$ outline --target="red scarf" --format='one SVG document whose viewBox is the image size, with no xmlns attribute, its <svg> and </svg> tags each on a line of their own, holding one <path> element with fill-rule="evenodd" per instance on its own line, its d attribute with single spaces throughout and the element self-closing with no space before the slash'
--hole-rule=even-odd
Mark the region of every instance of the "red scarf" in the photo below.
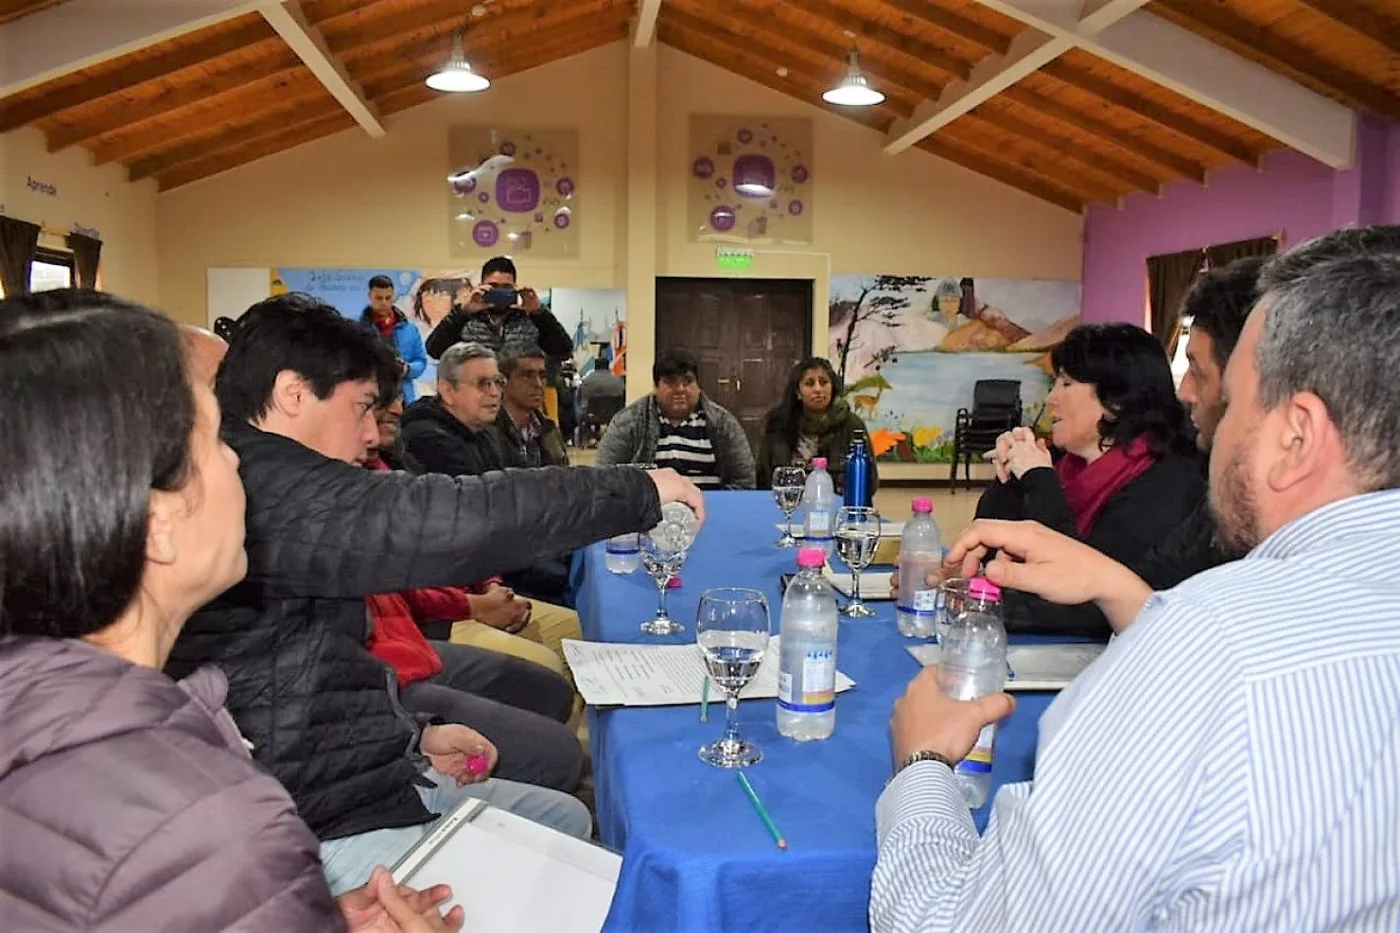
<svg viewBox="0 0 1400 933">
<path fill-rule="evenodd" d="M 1080 539 L 1087 539 L 1102 508 L 1116 493 L 1155 464 L 1156 458 L 1151 455 L 1146 437 L 1141 435 L 1125 447 L 1116 445 L 1090 464 L 1075 454 L 1065 454 L 1055 467 L 1075 522 Z"/>
</svg>

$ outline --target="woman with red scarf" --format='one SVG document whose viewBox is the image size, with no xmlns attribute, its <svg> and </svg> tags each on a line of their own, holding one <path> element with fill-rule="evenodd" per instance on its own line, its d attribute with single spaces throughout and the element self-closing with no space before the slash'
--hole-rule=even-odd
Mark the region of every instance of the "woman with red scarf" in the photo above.
<svg viewBox="0 0 1400 933">
<path fill-rule="evenodd" d="M 1143 329 L 1127 324 L 1081 325 L 1051 352 L 1056 379 L 1046 403 L 1052 417 L 1051 443 L 1060 453 L 1059 459 L 1026 427 L 1003 433 L 992 456 L 998 476 L 979 501 L 977 518 L 1031 520 L 1083 541 L 1116 561 L 1130 565 L 1181 523 L 1206 494 L 1203 471 L 1185 409 L 1176 397 L 1169 364 L 1161 345 Z M 1005 594 L 1008 625 L 1013 630 L 1108 637 L 1112 629 L 1094 605 L 1058 606 L 1020 592 Z"/>
</svg>

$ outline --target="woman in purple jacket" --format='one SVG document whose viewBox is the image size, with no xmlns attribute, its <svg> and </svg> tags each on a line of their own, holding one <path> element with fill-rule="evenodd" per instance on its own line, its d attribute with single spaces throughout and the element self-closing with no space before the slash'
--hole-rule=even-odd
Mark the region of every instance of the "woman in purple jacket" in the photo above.
<svg viewBox="0 0 1400 933">
<path fill-rule="evenodd" d="M 233 452 L 218 439 L 218 406 L 204 381 L 190 378 L 175 324 L 152 312 L 94 292 L 69 291 L 0 302 L 0 421 L 6 428 L 7 452 L 0 478 L 0 913 L 5 931 L 238 931 L 405 931 L 456 930 L 461 910 L 440 917 L 437 907 L 451 892 L 398 890 L 383 870 L 366 887 L 332 900 L 318 857 L 318 844 L 280 784 L 256 767 L 223 704 L 227 684 L 219 670 L 206 667 L 178 684 L 160 670 L 189 613 L 244 576 L 244 497 Z"/>
</svg>

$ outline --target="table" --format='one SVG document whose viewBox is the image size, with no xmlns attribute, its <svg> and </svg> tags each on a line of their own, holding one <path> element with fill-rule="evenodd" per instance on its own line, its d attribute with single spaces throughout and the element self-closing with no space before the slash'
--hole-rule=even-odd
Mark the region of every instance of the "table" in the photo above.
<svg viewBox="0 0 1400 933">
<path fill-rule="evenodd" d="M 701 762 L 695 750 L 722 733 L 723 701 L 711 702 L 709 722 L 700 723 L 697 706 L 589 710 L 599 829 L 603 843 L 622 852 L 625 859 L 606 931 L 811 931 L 866 930 L 869 886 L 876 856 L 874 807 L 893 766 L 888 724 L 894 701 L 920 669 L 895 629 L 893 603 L 882 602 L 873 620 L 841 620 L 837 667 L 856 681 L 856 688 L 838 696 L 836 733 L 825 742 L 798 743 L 777 734 L 773 699 L 744 701 L 738 708 L 742 732 L 764 749 L 764 760 L 746 772 L 791 847 L 778 851 L 743 795 L 734 774 Z M 655 611 L 656 587 L 642 569 L 624 576 L 606 572 L 602 543 L 583 552 L 575 566 L 578 608 L 587 639 L 614 642 L 684 643 L 694 640 L 693 622 L 701 592 L 713 586 L 752 586 L 768 594 L 775 634 L 780 614 L 779 574 L 795 571 L 796 551 L 775 548 L 781 516 L 768 492 L 707 493 L 707 520 L 681 573 L 682 584 L 667 595 L 670 614 L 687 625 L 686 632 L 666 638 L 644 635 L 637 626 Z M 1001 727 L 993 773 L 995 786 L 1031 778 L 1039 718 L 1054 694 L 1022 693 L 1015 714 Z M 973 812 L 979 828 L 984 827 L 989 807 Z"/>
</svg>

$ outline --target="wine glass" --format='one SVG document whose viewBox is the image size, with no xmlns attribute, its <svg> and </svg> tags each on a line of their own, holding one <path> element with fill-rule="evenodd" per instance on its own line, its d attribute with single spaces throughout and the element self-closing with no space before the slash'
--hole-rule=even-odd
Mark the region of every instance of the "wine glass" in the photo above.
<svg viewBox="0 0 1400 933">
<path fill-rule="evenodd" d="M 954 621 L 964 612 L 969 594 L 969 579 L 954 577 L 941 582 L 936 590 L 935 632 L 936 642 L 942 646 Z"/>
<path fill-rule="evenodd" d="M 666 607 L 666 594 L 670 581 L 677 575 L 687 556 L 688 549 L 693 542 L 697 529 L 697 520 L 689 507 L 679 502 L 671 502 L 662 508 L 662 521 L 641 538 L 641 562 L 658 587 L 658 608 L 655 616 L 639 626 L 643 632 L 656 635 L 670 635 L 684 631 L 684 625 L 669 617 Z"/>
<path fill-rule="evenodd" d="M 847 507 L 840 508 L 836 517 L 835 539 L 838 552 L 851 571 L 853 580 L 852 597 L 841 612 L 850 618 L 868 618 L 874 615 L 874 611 L 862 601 L 860 592 L 861 574 L 872 563 L 880 538 L 881 518 L 877 510 L 867 507 Z"/>
<path fill-rule="evenodd" d="M 772 474 L 771 485 L 776 501 L 785 518 L 785 531 L 776 546 L 783 548 L 791 548 L 797 546 L 797 540 L 792 533 L 792 517 L 801 503 L 805 487 L 806 471 L 802 466 L 783 466 L 775 469 Z"/>
<path fill-rule="evenodd" d="M 760 590 L 742 588 L 718 588 L 706 590 L 702 595 L 696 617 L 697 641 L 701 649 L 709 676 L 726 692 L 726 723 L 722 738 L 698 749 L 699 758 L 713 765 L 722 768 L 739 768 L 755 764 L 762 759 L 762 750 L 741 738 L 738 731 L 737 710 L 739 694 L 758 671 L 769 643 L 770 619 L 767 599 Z"/>
</svg>

